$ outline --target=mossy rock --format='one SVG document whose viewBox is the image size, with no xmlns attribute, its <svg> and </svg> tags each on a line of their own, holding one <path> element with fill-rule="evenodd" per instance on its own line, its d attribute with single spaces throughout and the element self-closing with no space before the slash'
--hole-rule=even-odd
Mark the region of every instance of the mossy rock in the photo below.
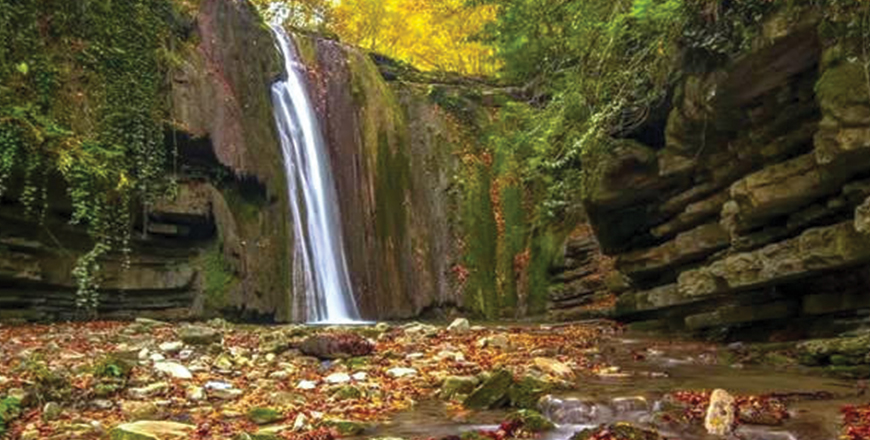
<svg viewBox="0 0 870 440">
<path fill-rule="evenodd" d="M 249 410 L 247 415 L 250 420 L 256 424 L 260 425 L 264 425 L 276 422 L 280 420 L 284 419 L 284 415 L 277 409 L 256 407 Z"/>
<path fill-rule="evenodd" d="M 487 409 L 498 408 L 506 405 L 509 401 L 508 393 L 514 384 L 513 376 L 508 370 L 498 370 L 491 375 L 485 382 L 468 396 L 463 403 L 466 408 L 473 409 Z"/>
<path fill-rule="evenodd" d="M 439 395 L 442 399 L 452 399 L 460 395 L 466 395 L 474 391 L 475 387 L 479 384 L 479 380 L 473 376 L 450 376 L 445 379 L 442 385 Z"/>
<path fill-rule="evenodd" d="M 334 391 L 332 395 L 335 399 L 341 400 L 358 399 L 364 397 L 364 392 L 358 388 L 354 386 L 350 385 L 344 385 Z"/>
<path fill-rule="evenodd" d="M 531 376 L 526 376 L 509 389 L 508 394 L 510 405 L 515 408 L 522 408 L 527 409 L 535 407 L 540 398 L 551 390 L 552 386 L 545 382 Z"/>
<path fill-rule="evenodd" d="M 140 421 L 137 422 L 119 425 L 112 430 L 110 436 L 111 440 L 179 440 L 189 438 L 196 426 L 174 422 L 160 421 Z"/>
<path fill-rule="evenodd" d="M 665 440 L 662 436 L 654 431 L 646 430 L 627 423 L 617 423 L 609 425 L 601 425 L 595 428 L 587 429 L 580 432 L 571 437 L 571 440 L 588 440 L 600 438 L 605 438 L 615 440 Z"/>
<path fill-rule="evenodd" d="M 858 104 L 866 105 L 868 101 L 868 92 L 863 69 L 859 63 L 843 62 L 827 69 L 816 84 L 816 91 L 820 103 L 827 107 L 841 107 Z"/>
<path fill-rule="evenodd" d="M 525 409 L 515 412 L 509 416 L 508 420 L 512 422 L 516 422 L 520 423 L 524 431 L 532 433 L 539 433 L 551 430 L 555 428 L 555 424 L 551 421 L 536 411 Z"/>
<path fill-rule="evenodd" d="M 861 335 L 863 336 L 812 340 L 803 342 L 797 345 L 798 360 L 803 364 L 812 366 L 833 364 L 843 366 L 870 364 L 870 335 Z"/>
</svg>

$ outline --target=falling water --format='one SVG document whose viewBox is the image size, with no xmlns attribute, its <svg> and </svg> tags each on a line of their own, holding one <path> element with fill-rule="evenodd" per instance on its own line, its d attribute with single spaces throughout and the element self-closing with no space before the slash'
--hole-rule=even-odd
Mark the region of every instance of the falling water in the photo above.
<svg viewBox="0 0 870 440">
<path fill-rule="evenodd" d="M 271 87 L 274 113 L 282 148 L 288 184 L 289 201 L 292 212 L 295 236 L 294 245 L 294 317 L 298 320 L 310 322 L 345 323 L 356 321 L 359 317 L 349 279 L 341 234 L 340 215 L 337 202 L 337 195 L 318 121 L 311 104 L 292 40 L 280 26 L 271 26 L 284 58 L 286 79 L 278 81 Z"/>
</svg>

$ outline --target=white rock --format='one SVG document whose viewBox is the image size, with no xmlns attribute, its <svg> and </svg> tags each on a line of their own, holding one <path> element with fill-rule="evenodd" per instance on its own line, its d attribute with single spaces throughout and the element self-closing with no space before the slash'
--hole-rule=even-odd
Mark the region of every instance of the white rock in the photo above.
<svg viewBox="0 0 870 440">
<path fill-rule="evenodd" d="M 351 376 L 354 380 L 359 381 L 363 381 L 367 379 L 367 373 L 363 372 L 358 372 L 356 373 L 355 373 Z"/>
<path fill-rule="evenodd" d="M 147 348 L 142 348 L 139 352 L 138 354 L 138 358 L 141 360 L 147 360 L 149 355 L 149 349 Z"/>
<path fill-rule="evenodd" d="M 344 373 L 333 373 L 325 378 L 326 382 L 333 384 L 337 384 L 349 382 L 351 378 L 348 374 Z"/>
<path fill-rule="evenodd" d="M 391 369 L 387 370 L 387 374 L 392 377 L 398 378 L 402 377 L 416 375 L 418 370 L 411 368 L 400 367 L 396 367 Z"/>
<path fill-rule="evenodd" d="M 177 379 L 181 379 L 185 380 L 193 378 L 192 374 L 187 368 L 180 364 L 172 362 L 159 362 L 154 365 L 155 370 L 156 370 Z"/>
<path fill-rule="evenodd" d="M 725 436 L 731 433 L 735 425 L 735 399 L 727 391 L 720 389 L 716 389 L 712 393 L 706 415 L 704 425 L 708 432 L 714 435 Z"/>
<path fill-rule="evenodd" d="M 306 390 L 310 390 L 316 388 L 318 382 L 306 380 L 302 380 L 297 384 L 296 388 L 299 389 Z"/>
<path fill-rule="evenodd" d="M 307 424 L 307 419 L 303 413 L 299 413 L 296 418 L 293 425 L 293 430 L 295 431 L 299 431 L 304 430 Z"/>
<path fill-rule="evenodd" d="M 165 356 L 159 353 L 152 353 L 149 357 L 149 359 L 153 362 L 161 362 L 165 360 Z"/>
<path fill-rule="evenodd" d="M 470 329 L 470 325 L 468 320 L 464 318 L 457 318 L 448 326 L 447 330 L 451 332 L 451 333 L 460 334 L 468 332 Z"/>
<path fill-rule="evenodd" d="M 182 360 L 186 360 L 191 358 L 193 355 L 193 351 L 188 349 L 183 349 L 185 350 L 181 350 L 178 354 L 178 358 Z"/>
<path fill-rule="evenodd" d="M 182 350 L 184 344 L 180 341 L 175 341 L 173 342 L 166 342 L 159 345 L 159 349 L 164 352 L 169 354 L 173 354 L 177 353 Z"/>
<path fill-rule="evenodd" d="M 405 359 L 410 360 L 416 360 L 421 359 L 426 355 L 422 353 L 412 353 L 407 355 L 406 355 Z"/>
</svg>

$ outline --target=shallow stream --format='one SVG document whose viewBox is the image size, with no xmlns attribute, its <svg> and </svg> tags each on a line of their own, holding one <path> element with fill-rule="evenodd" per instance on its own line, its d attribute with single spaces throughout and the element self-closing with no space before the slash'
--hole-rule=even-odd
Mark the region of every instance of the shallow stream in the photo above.
<svg viewBox="0 0 870 440">
<path fill-rule="evenodd" d="M 746 440 L 837 440 L 840 427 L 840 409 L 843 405 L 865 403 L 867 398 L 858 396 L 855 382 L 781 370 L 771 367 L 728 365 L 720 361 L 728 348 L 708 344 L 647 339 L 624 334 L 607 340 L 601 347 L 601 355 L 620 367 L 620 371 L 600 376 L 579 377 L 577 390 L 556 392 L 549 404 L 540 409 L 557 424 L 558 429 L 543 436 L 546 440 L 568 439 L 577 431 L 604 423 L 624 421 L 655 428 L 668 439 L 692 440 L 722 439 L 706 433 L 701 423 L 681 424 L 655 423 L 657 414 L 666 404 L 662 401 L 667 393 L 683 390 L 710 390 L 721 388 L 735 395 L 758 395 L 777 393 L 787 395 L 789 418 L 778 426 L 744 425 L 737 430 L 735 438 Z M 390 436 L 406 438 L 439 438 L 473 430 L 494 429 L 507 415 L 508 411 L 492 411 L 456 414 L 450 412 L 441 401 L 426 401 L 419 404 L 412 410 L 398 414 L 390 423 L 380 426 L 373 436 Z"/>
</svg>

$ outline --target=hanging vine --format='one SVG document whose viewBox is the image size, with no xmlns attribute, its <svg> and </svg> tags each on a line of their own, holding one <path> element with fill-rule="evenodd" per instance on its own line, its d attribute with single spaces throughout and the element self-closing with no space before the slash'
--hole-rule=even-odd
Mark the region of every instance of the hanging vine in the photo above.
<svg viewBox="0 0 870 440">
<path fill-rule="evenodd" d="M 86 0 L 71 2 L 64 0 L 38 0 L 27 2 L 0 2 L 0 140 L 0 196 L 16 196 L 29 217 L 43 218 L 48 206 L 47 182 L 53 175 L 63 177 L 72 206 L 71 223 L 86 226 L 94 244 L 91 250 L 80 256 L 72 272 L 77 284 L 76 306 L 94 312 L 99 304 L 101 260 L 111 253 L 119 251 L 128 267 L 134 204 L 149 205 L 165 190 L 168 181 L 165 177 L 168 157 L 163 128 L 168 117 L 167 74 L 175 57 L 171 52 L 186 35 L 190 20 L 168 0 Z M 14 174 L 24 183 L 11 194 L 9 185 Z"/>
</svg>

